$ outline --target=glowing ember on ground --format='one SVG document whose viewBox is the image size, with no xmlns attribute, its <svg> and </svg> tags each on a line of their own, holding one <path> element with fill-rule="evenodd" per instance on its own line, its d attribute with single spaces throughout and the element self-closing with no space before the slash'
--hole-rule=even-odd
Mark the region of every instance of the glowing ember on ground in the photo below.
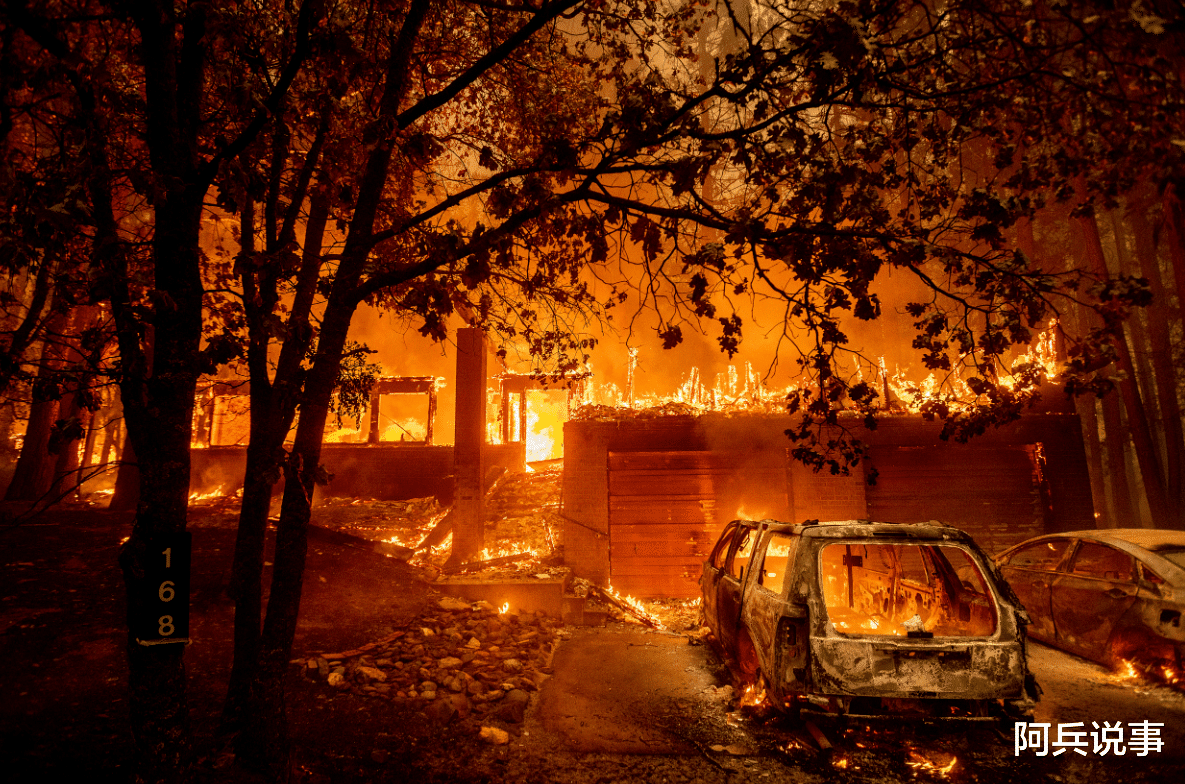
<svg viewBox="0 0 1185 784">
<path fill-rule="evenodd" d="M 930 755 L 936 759 L 932 760 L 912 749 L 908 749 L 910 759 L 905 762 L 912 770 L 930 773 L 935 773 L 945 778 L 953 771 L 957 763 L 957 758 L 953 755 L 946 754 L 939 752 L 930 752 Z"/>
<path fill-rule="evenodd" d="M 195 492 L 190 494 L 189 499 L 190 502 L 201 501 L 222 496 L 222 486 L 218 486 L 215 490 L 205 493 L 199 493 Z"/>
<path fill-rule="evenodd" d="M 837 757 L 832 762 L 833 766 L 840 769 L 846 769 L 849 765 L 849 760 L 844 757 Z"/>
<path fill-rule="evenodd" d="M 1134 662 L 1127 660 L 1122 660 L 1115 674 L 1116 679 L 1123 681 L 1137 679 L 1141 678 L 1141 672 L 1135 666 Z"/>
</svg>

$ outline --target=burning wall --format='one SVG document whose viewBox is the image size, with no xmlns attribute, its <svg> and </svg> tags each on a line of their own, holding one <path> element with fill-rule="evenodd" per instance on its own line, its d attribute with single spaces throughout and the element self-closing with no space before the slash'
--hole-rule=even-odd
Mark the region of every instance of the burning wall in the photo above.
<svg viewBox="0 0 1185 784">
<path fill-rule="evenodd" d="M 1094 519 L 1084 451 L 1077 419 L 1073 414 L 1035 414 L 962 445 L 939 441 L 939 426 L 915 416 L 884 416 L 877 430 L 861 435 L 870 446 L 870 459 L 846 477 L 814 473 L 789 458 L 785 431 L 792 421 L 784 416 L 680 416 L 567 423 L 563 499 L 565 558 L 576 573 L 636 596 L 697 596 L 701 564 L 722 525 L 732 518 L 803 520 L 867 519 L 905 523 L 937 520 L 969 531 L 989 553 L 1043 532 L 1094 527 Z M 865 471 L 872 466 L 879 474 L 876 484 L 867 484 Z"/>
<path fill-rule="evenodd" d="M 327 487 L 317 489 L 321 495 L 397 500 L 435 495 L 444 502 L 451 502 L 453 494 L 453 447 L 448 445 L 352 444 L 324 444 L 322 451 L 322 462 L 334 477 Z M 218 489 L 224 493 L 232 493 L 242 484 L 246 461 L 246 448 L 241 446 L 215 446 L 191 451 L 191 492 L 204 493 Z M 484 446 L 482 461 L 487 466 L 501 465 L 511 470 L 523 470 L 525 466 L 524 444 L 519 443 Z M 276 485 L 275 493 L 282 491 L 283 480 Z"/>
</svg>

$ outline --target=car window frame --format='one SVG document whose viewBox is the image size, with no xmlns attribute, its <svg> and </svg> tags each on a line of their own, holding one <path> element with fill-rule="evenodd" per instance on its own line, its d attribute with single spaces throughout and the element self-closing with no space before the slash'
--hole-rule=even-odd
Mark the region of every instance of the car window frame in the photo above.
<svg viewBox="0 0 1185 784">
<path fill-rule="evenodd" d="M 728 553 L 725 559 L 725 563 L 721 573 L 722 578 L 727 577 L 743 585 L 750 572 L 753 558 L 756 553 L 760 531 L 760 525 L 741 522 L 736 527 Z M 750 561 L 746 568 L 742 569 L 741 574 L 734 576 L 732 572 L 732 566 L 742 539 L 740 533 L 746 529 L 752 532 L 753 540 L 753 549 L 749 557 Z"/>
<path fill-rule="evenodd" d="M 716 543 L 709 555 L 708 561 L 712 568 L 717 570 L 724 574 L 728 573 L 729 556 L 736 538 L 736 533 L 741 526 L 735 520 L 729 522 L 719 536 Z M 721 565 L 716 565 L 716 556 L 722 549 L 724 553 Z"/>
<path fill-rule="evenodd" d="M 1081 540 L 1077 539 L 1069 539 L 1062 537 L 1049 537 L 1018 546 L 1007 555 L 1007 560 L 1000 564 L 1000 568 L 1010 568 L 1050 574 L 1067 573 L 1068 566 L 1071 562 Z M 1018 565 L 1013 562 L 1017 555 L 1027 549 L 1049 544 L 1055 542 L 1066 542 L 1067 544 L 1056 563 L 1049 569 L 1039 568 L 1029 565 Z"/>
<path fill-rule="evenodd" d="M 1131 554 L 1108 543 L 1090 539 L 1076 539 L 1074 547 L 1068 558 L 1064 554 L 1058 571 L 1079 578 L 1122 583 L 1132 585 L 1138 585 L 1140 573 L 1139 569 L 1140 561 Z M 1129 576 L 1126 580 L 1119 578 L 1111 578 L 1073 571 L 1079 554 L 1089 545 L 1094 545 L 1122 555 L 1128 558 L 1131 565 Z"/>
<path fill-rule="evenodd" d="M 755 584 L 763 590 L 775 596 L 786 598 L 790 583 L 789 576 L 794 570 L 802 537 L 790 532 L 768 531 L 761 546 L 760 555 L 761 567 L 758 572 Z M 784 537 L 791 545 L 791 550 L 787 557 L 783 571 L 781 588 L 776 592 L 763 583 L 766 574 L 765 560 L 768 555 L 771 544 L 779 537 Z M 754 562 L 755 558 L 751 557 L 750 564 Z"/>
</svg>

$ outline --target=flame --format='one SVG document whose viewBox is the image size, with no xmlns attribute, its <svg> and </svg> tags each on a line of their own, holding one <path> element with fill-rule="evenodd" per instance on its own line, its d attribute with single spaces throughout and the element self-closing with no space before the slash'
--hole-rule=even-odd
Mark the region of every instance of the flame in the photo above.
<svg viewBox="0 0 1185 784">
<path fill-rule="evenodd" d="M 1131 680 L 1140 678 L 1141 674 L 1136 667 L 1134 662 L 1130 660 L 1121 660 L 1119 666 L 1115 675 L 1116 679 L 1123 681 Z"/>
<path fill-rule="evenodd" d="M 943 763 L 933 761 L 924 756 L 913 749 L 909 749 L 909 755 L 911 759 L 906 761 L 907 765 L 916 771 L 935 773 L 944 778 L 948 776 L 954 769 L 957 763 L 957 757 L 949 754 L 949 760 Z M 948 755 L 933 752 L 930 754 L 940 757 L 944 757 Z"/>
<path fill-rule="evenodd" d="M 360 428 L 353 428 L 343 427 L 331 432 L 326 433 L 323 439 L 323 443 L 361 443 L 367 441 L 367 434 L 363 433 Z"/>
<path fill-rule="evenodd" d="M 837 757 L 832 762 L 833 766 L 840 769 L 846 769 L 849 765 L 849 760 L 844 757 Z"/>
<path fill-rule="evenodd" d="M 510 607 L 509 602 L 504 602 L 499 609 L 499 614 L 505 614 L 509 611 Z"/>
<path fill-rule="evenodd" d="M 537 548 L 523 547 L 520 545 L 509 544 L 501 547 L 494 548 L 486 547 L 481 551 L 479 560 L 483 561 L 487 561 L 500 558 L 523 556 L 538 557 L 544 555 L 543 551 Z"/>
<path fill-rule="evenodd" d="M 207 500 L 215 497 L 219 497 L 223 495 L 222 486 L 220 485 L 212 491 L 205 493 L 201 493 L 195 492 L 190 494 L 189 499 L 190 503 L 197 501 Z"/>
<path fill-rule="evenodd" d="M 767 699 L 767 693 L 765 689 L 758 684 L 750 684 L 745 686 L 738 707 L 759 707 L 766 703 Z"/>
<path fill-rule="evenodd" d="M 427 431 L 426 421 L 413 418 L 408 418 L 390 423 L 383 429 L 380 435 L 380 442 L 421 442 L 425 440 Z M 330 440 L 327 435 L 326 441 Z"/>
<path fill-rule="evenodd" d="M 605 590 L 610 595 L 615 599 L 627 605 L 641 617 L 654 625 L 656 629 L 661 630 L 665 628 L 659 619 L 650 612 L 642 602 L 631 596 L 624 596 L 617 591 L 609 584 Z"/>
<path fill-rule="evenodd" d="M 673 414 L 700 414 L 708 412 L 754 412 L 781 413 L 787 394 L 797 388 L 793 386 L 778 389 L 768 388 L 750 362 L 740 370 L 731 365 L 725 373 L 718 374 L 709 387 L 698 368 L 693 366 L 673 394 L 666 396 L 651 394 L 637 394 L 632 379 L 626 383 L 630 388 L 624 393 L 613 383 L 589 383 L 586 387 L 586 398 L 576 410 L 573 418 L 596 418 L 606 409 L 645 411 Z"/>
<path fill-rule="evenodd" d="M 526 416 L 526 461 L 531 462 L 553 459 L 562 455 L 562 434 L 564 422 L 567 418 L 567 406 L 566 393 L 543 390 L 529 395 Z"/>
<path fill-rule="evenodd" d="M 734 519 L 753 520 L 761 520 L 769 516 L 766 511 L 754 512 L 747 510 L 743 503 L 737 510 Z"/>
</svg>

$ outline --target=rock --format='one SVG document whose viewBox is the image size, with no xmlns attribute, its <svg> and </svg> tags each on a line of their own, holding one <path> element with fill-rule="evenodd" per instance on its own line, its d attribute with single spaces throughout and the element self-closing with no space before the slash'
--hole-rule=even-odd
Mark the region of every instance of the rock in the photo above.
<svg viewBox="0 0 1185 784">
<path fill-rule="evenodd" d="M 446 698 L 450 702 L 460 718 L 465 718 L 470 714 L 472 705 L 464 694 L 453 694 Z"/>
<path fill-rule="evenodd" d="M 512 690 L 505 697 L 491 715 L 505 721 L 513 723 L 522 723 L 530 695 L 521 690 Z"/>
<path fill-rule="evenodd" d="M 387 681 L 387 674 L 381 670 L 374 667 L 365 666 L 361 666 L 356 670 L 361 676 L 370 681 L 376 681 L 381 683 Z"/>
<path fill-rule="evenodd" d="M 469 694 L 474 695 L 479 695 L 485 692 L 486 688 L 482 682 L 478 680 L 474 680 L 469 682 L 466 689 Z"/>
<path fill-rule="evenodd" d="M 421 692 L 419 696 L 426 700 L 435 700 L 437 696 L 437 690 L 426 690 Z M 413 691 L 412 695 L 414 698 L 415 694 Z"/>
<path fill-rule="evenodd" d="M 329 686 L 340 689 L 348 687 L 348 683 L 342 671 L 333 671 L 328 675 L 327 680 Z"/>
<path fill-rule="evenodd" d="M 328 661 L 322 657 L 317 657 L 316 662 L 318 673 L 321 677 L 328 677 L 330 670 Z"/>
<path fill-rule="evenodd" d="M 463 611 L 471 609 L 471 605 L 468 601 L 455 597 L 449 596 L 445 596 L 436 603 L 439 608 L 446 611 L 453 612 Z"/>
<path fill-rule="evenodd" d="M 499 690 L 492 690 L 485 693 L 483 697 L 486 702 L 495 702 L 500 700 L 504 697 L 506 692 Z"/>
<path fill-rule="evenodd" d="M 460 667 L 464 662 L 459 658 L 450 656 L 439 660 L 438 666 L 444 669 L 454 669 Z"/>
<path fill-rule="evenodd" d="M 451 691 L 457 693 L 464 691 L 466 687 L 465 681 L 458 677 L 449 680 L 446 684 L 447 688 Z"/>
<path fill-rule="evenodd" d="M 472 637 L 466 642 L 465 647 L 475 650 L 479 649 L 481 646 L 481 642 L 476 637 Z"/>
<path fill-rule="evenodd" d="M 438 687 L 436 683 L 430 680 L 426 680 L 421 683 L 419 687 L 421 691 L 436 691 Z"/>
<path fill-rule="evenodd" d="M 520 672 L 523 668 L 522 662 L 514 658 L 503 660 L 503 668 L 508 672 Z"/>
<path fill-rule="evenodd" d="M 438 724 L 446 724 L 453 719 L 457 712 L 450 700 L 444 699 L 434 701 L 425 708 L 425 712 L 432 721 Z"/>
<path fill-rule="evenodd" d="M 426 639 L 435 637 L 437 633 L 433 629 L 426 627 L 422 627 L 420 630 L 422 636 Z"/>
<path fill-rule="evenodd" d="M 509 743 L 509 733 L 496 727 L 488 726 L 483 726 L 480 731 L 479 736 L 482 740 L 491 745 L 505 745 Z"/>
<path fill-rule="evenodd" d="M 496 612 L 497 608 L 486 600 L 479 600 L 473 607 L 477 610 L 485 612 Z"/>
</svg>

